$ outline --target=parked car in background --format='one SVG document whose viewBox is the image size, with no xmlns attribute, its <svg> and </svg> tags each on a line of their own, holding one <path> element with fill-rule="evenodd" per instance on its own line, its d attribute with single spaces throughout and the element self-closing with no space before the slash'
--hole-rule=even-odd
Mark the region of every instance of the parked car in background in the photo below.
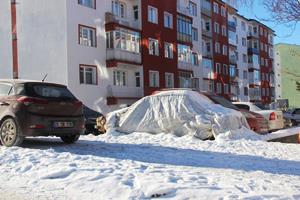
<svg viewBox="0 0 300 200">
<path fill-rule="evenodd" d="M 290 120 L 293 127 L 294 126 L 298 126 L 300 123 L 300 108 L 293 108 L 295 109 L 288 110 L 288 111 L 284 113 L 284 118 Z"/>
<path fill-rule="evenodd" d="M 249 111 L 250 110 L 241 109 L 236 106 L 231 102 L 223 97 L 209 93 L 201 93 L 209 98 L 214 102 L 228 108 L 240 111 L 245 117 L 251 129 L 252 130 L 260 134 L 264 134 L 268 133 L 268 121 L 260 114 Z"/>
<path fill-rule="evenodd" d="M 33 81 L 19 80 L 0 80 L 0 137 L 2 145 L 9 147 L 14 146 L 19 146 L 23 142 L 24 138 L 28 136 L 32 137 L 37 136 L 56 136 L 61 138 L 63 142 L 68 144 L 76 142 L 84 131 L 84 126 L 83 107 L 82 102 L 75 98 L 72 93 L 68 90 L 66 86 L 57 84 Z"/>
<path fill-rule="evenodd" d="M 98 136 L 98 135 L 106 133 L 105 132 L 104 126 L 106 121 L 104 115 L 96 111 L 91 109 L 84 105 L 83 110 L 85 121 L 85 133 L 86 135 L 91 134 Z M 100 124 L 104 127 L 97 128 L 97 120 L 98 118 L 101 122 Z"/>
<path fill-rule="evenodd" d="M 266 120 L 267 118 L 269 125 L 269 131 L 273 131 L 283 129 L 285 125 L 284 126 L 283 112 L 278 110 L 264 110 L 253 103 L 251 102 L 234 102 L 234 103 L 238 108 L 251 111 L 259 114 L 263 115 Z"/>
</svg>

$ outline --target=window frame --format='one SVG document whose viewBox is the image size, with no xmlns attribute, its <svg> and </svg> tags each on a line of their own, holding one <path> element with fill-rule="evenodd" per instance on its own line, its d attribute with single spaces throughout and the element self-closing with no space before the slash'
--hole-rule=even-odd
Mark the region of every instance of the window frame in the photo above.
<svg viewBox="0 0 300 200">
<path fill-rule="evenodd" d="M 154 24 L 158 24 L 158 20 L 159 18 L 158 13 L 158 9 L 155 7 L 148 5 L 147 14 L 147 21 L 150 23 Z M 150 21 L 152 20 L 150 16 L 150 12 L 149 12 L 151 9 L 155 11 L 156 15 L 154 21 Z"/>
<path fill-rule="evenodd" d="M 93 7 L 90 7 L 86 5 L 80 3 L 81 0 L 78 0 L 78 5 L 89 8 L 94 9 L 96 10 L 97 8 L 96 0 L 90 0 L 94 2 L 93 5 Z"/>
<path fill-rule="evenodd" d="M 79 79 L 80 85 L 92 85 L 97 86 L 98 84 L 98 72 L 97 68 L 98 69 L 96 65 L 83 64 L 79 64 Z M 84 77 L 83 77 L 84 79 L 82 83 L 81 80 L 81 69 L 84 68 L 94 68 L 95 70 L 95 81 L 96 81 L 95 83 L 91 83 L 91 84 L 86 82 L 85 74 L 84 72 Z"/>
<path fill-rule="evenodd" d="M 89 47 L 97 48 L 97 29 L 93 27 L 85 25 L 79 24 L 78 25 L 78 44 L 82 46 Z M 94 46 L 93 44 L 89 45 L 84 45 L 81 41 L 81 28 L 92 29 L 94 32 Z"/>
</svg>

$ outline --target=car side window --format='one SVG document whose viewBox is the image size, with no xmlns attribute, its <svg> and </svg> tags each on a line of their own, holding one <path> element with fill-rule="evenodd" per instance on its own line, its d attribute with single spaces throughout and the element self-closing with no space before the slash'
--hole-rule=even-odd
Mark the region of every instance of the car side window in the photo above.
<svg viewBox="0 0 300 200">
<path fill-rule="evenodd" d="M 12 85 L 4 83 L 0 83 L 0 96 L 8 96 L 12 90 Z"/>
<path fill-rule="evenodd" d="M 299 115 L 300 113 L 300 109 L 296 109 L 294 112 L 294 114 L 295 114 Z"/>
<path fill-rule="evenodd" d="M 237 107 L 240 109 L 246 110 L 250 111 L 250 106 L 242 104 L 237 104 Z"/>
</svg>

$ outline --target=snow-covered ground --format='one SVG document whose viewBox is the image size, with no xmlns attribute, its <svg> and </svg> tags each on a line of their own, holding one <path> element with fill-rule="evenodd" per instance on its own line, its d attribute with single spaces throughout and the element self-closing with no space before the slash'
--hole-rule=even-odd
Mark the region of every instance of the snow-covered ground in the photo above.
<svg viewBox="0 0 300 200">
<path fill-rule="evenodd" d="M 23 148 L 10 148 L 0 147 L 0 199 L 119 199 L 146 199 L 159 197 L 163 199 L 300 199 L 300 149 L 298 144 L 291 144 L 269 143 L 262 141 L 230 140 L 202 141 L 189 135 L 178 137 L 171 134 L 163 134 L 153 135 L 145 133 L 133 133 L 129 135 L 118 135 L 116 132 L 98 137 L 88 136 L 82 137 L 78 143 L 68 146 L 63 144 L 59 139 L 51 138 L 39 138 L 26 140 Z"/>
</svg>

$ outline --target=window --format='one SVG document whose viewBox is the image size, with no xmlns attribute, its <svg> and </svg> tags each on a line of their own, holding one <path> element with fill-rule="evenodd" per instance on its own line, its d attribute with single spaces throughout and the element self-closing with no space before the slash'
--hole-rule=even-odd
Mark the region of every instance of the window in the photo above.
<svg viewBox="0 0 300 200">
<path fill-rule="evenodd" d="M 159 47 L 158 40 L 149 38 L 149 54 L 152 55 L 159 56 Z"/>
<path fill-rule="evenodd" d="M 219 12 L 219 8 L 218 3 L 214 2 L 213 8 L 214 12 L 214 13 L 218 14 Z"/>
<path fill-rule="evenodd" d="M 148 6 L 148 22 L 149 22 L 153 23 L 158 24 L 158 12 L 157 8 L 151 7 L 153 6 Z"/>
<path fill-rule="evenodd" d="M 135 72 L 135 79 L 136 87 L 141 87 L 141 76 L 140 72 Z"/>
<path fill-rule="evenodd" d="M 265 44 L 265 52 L 268 52 L 268 46 L 269 45 Z"/>
<path fill-rule="evenodd" d="M 8 84 L 2 83 L 0 83 L 0 96 L 7 96 L 10 92 L 12 88 L 12 86 Z"/>
<path fill-rule="evenodd" d="M 215 33 L 219 34 L 220 33 L 219 26 L 219 25 L 216 21 L 214 24 L 214 29 Z"/>
<path fill-rule="evenodd" d="M 149 71 L 149 83 L 150 87 L 159 87 L 159 72 L 157 71 Z"/>
<path fill-rule="evenodd" d="M 224 17 L 226 17 L 226 10 L 224 6 L 221 6 L 221 15 Z"/>
<path fill-rule="evenodd" d="M 113 0 L 112 3 L 112 13 L 116 16 L 117 16 L 121 18 L 125 18 L 126 16 L 126 12 L 125 14 L 126 9 L 126 5 L 118 0 Z"/>
<path fill-rule="evenodd" d="M 246 40 L 247 42 L 246 38 L 242 38 L 242 46 L 245 47 L 247 46 L 247 43 Z"/>
<path fill-rule="evenodd" d="M 215 52 L 217 53 L 221 53 L 220 47 L 220 43 L 216 42 L 215 45 Z"/>
<path fill-rule="evenodd" d="M 246 31 L 246 25 L 244 21 L 241 22 L 242 30 L 245 31 Z"/>
<path fill-rule="evenodd" d="M 222 25 L 222 34 L 223 36 L 227 36 L 227 33 L 226 26 Z"/>
<path fill-rule="evenodd" d="M 95 47 L 97 46 L 96 43 L 96 29 L 94 28 L 89 27 L 81 25 L 79 25 L 79 35 L 80 33 L 79 40 L 79 44 L 85 46 Z"/>
<path fill-rule="evenodd" d="M 264 49 L 264 45 L 261 41 L 260 43 L 260 50 L 263 51 Z"/>
<path fill-rule="evenodd" d="M 80 84 L 97 85 L 97 67 L 92 65 L 80 65 Z"/>
<path fill-rule="evenodd" d="M 219 74 L 221 74 L 221 64 L 220 63 L 216 63 L 216 72 Z"/>
<path fill-rule="evenodd" d="M 134 19 L 136 22 L 139 18 L 139 9 L 137 5 L 135 6 L 133 6 Z"/>
<path fill-rule="evenodd" d="M 119 49 L 129 51 L 135 53 L 140 53 L 140 33 L 124 29 L 117 29 L 114 31 L 108 32 L 106 33 L 106 37 L 107 49 Z"/>
<path fill-rule="evenodd" d="M 261 65 L 264 66 L 264 58 L 261 58 Z"/>
<path fill-rule="evenodd" d="M 94 0 L 78 0 L 78 4 L 88 7 L 95 9 L 96 9 L 96 1 Z"/>
<path fill-rule="evenodd" d="M 164 48 L 165 46 L 165 58 L 168 58 L 173 59 L 173 44 L 169 43 L 165 43 Z"/>
<path fill-rule="evenodd" d="M 177 48 L 178 50 L 178 61 L 188 63 L 190 63 L 194 65 L 198 65 L 199 63 L 198 54 L 192 51 L 190 46 L 180 44 L 179 43 Z"/>
<path fill-rule="evenodd" d="M 208 32 L 210 32 L 210 22 L 205 22 L 205 30 Z"/>
<path fill-rule="evenodd" d="M 268 67 L 269 66 L 268 59 L 265 59 L 265 66 Z"/>
<path fill-rule="evenodd" d="M 197 16 L 197 5 L 194 3 L 190 1 L 189 4 L 189 11 L 190 15 L 195 16 Z"/>
<path fill-rule="evenodd" d="M 221 94 L 222 92 L 222 84 L 220 83 L 215 84 L 217 85 L 216 89 L 217 89 L 216 93 L 217 91 L 217 94 Z"/>
<path fill-rule="evenodd" d="M 263 36 L 263 29 L 264 28 L 260 27 L 260 35 Z"/>
<path fill-rule="evenodd" d="M 229 72 L 231 78 L 235 78 L 237 75 L 237 71 L 235 66 L 234 65 L 230 65 Z"/>
<path fill-rule="evenodd" d="M 228 75 L 228 66 L 225 64 L 223 64 L 223 73 L 224 75 Z"/>
<path fill-rule="evenodd" d="M 229 94 L 229 84 L 224 84 L 224 94 Z"/>
<path fill-rule="evenodd" d="M 167 12 L 165 12 L 164 15 L 164 27 L 172 29 L 173 27 L 173 15 Z"/>
<path fill-rule="evenodd" d="M 227 55 L 228 51 L 226 50 L 228 50 L 226 45 L 223 45 L 223 55 Z"/>
<path fill-rule="evenodd" d="M 243 54 L 243 62 L 246 63 L 247 63 L 247 59 L 248 61 L 247 56 L 246 54 L 245 54 Z"/>
<path fill-rule="evenodd" d="M 177 39 L 180 41 L 187 42 L 191 43 L 192 41 L 192 19 L 179 15 L 177 17 Z"/>
<path fill-rule="evenodd" d="M 248 94 L 248 87 L 244 87 L 244 95 L 247 96 L 248 96 L 249 92 Z"/>
<path fill-rule="evenodd" d="M 194 41 L 198 41 L 198 29 L 196 28 L 192 28 L 192 33 L 193 39 Z"/>
<path fill-rule="evenodd" d="M 114 70 L 113 73 L 113 80 L 114 86 L 126 86 L 127 84 L 127 72 L 118 70 Z"/>
<path fill-rule="evenodd" d="M 168 88 L 174 88 L 174 74 L 172 73 L 165 73 L 165 87 Z"/>
<path fill-rule="evenodd" d="M 246 80 L 248 79 L 248 73 L 245 69 L 243 72 L 243 79 Z"/>
</svg>

